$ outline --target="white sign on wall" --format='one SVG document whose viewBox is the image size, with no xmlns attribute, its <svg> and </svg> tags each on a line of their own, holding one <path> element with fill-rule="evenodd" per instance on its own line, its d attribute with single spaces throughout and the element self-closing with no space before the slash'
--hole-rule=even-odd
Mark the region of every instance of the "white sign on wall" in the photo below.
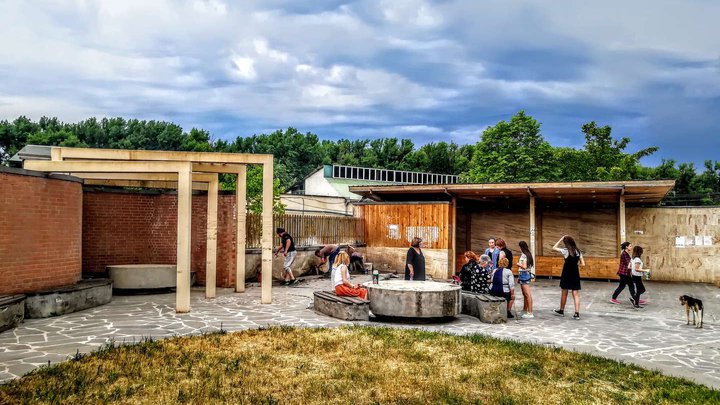
<svg viewBox="0 0 720 405">
<path fill-rule="evenodd" d="M 676 248 L 689 248 L 698 247 L 713 246 L 714 238 L 709 235 L 698 235 L 694 236 L 675 236 L 675 244 Z"/>
<path fill-rule="evenodd" d="M 412 242 L 412 240 L 415 236 L 421 238 L 423 242 L 430 243 L 439 241 L 439 235 L 440 231 L 438 226 L 407 226 L 406 229 L 406 238 L 408 242 Z"/>
<path fill-rule="evenodd" d="M 400 233 L 399 230 L 399 225 L 397 224 L 389 224 L 388 227 L 388 238 L 391 239 L 401 239 Z"/>
</svg>

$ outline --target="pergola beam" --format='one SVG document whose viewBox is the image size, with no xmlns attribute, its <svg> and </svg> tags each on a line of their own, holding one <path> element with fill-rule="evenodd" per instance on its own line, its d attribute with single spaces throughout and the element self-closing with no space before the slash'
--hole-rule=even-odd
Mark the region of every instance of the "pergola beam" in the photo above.
<svg viewBox="0 0 720 405">
<path fill-rule="evenodd" d="M 191 167 L 188 163 L 178 162 L 152 161 L 54 161 L 26 160 L 22 163 L 25 169 L 49 172 L 104 173 L 173 173 L 188 172 L 189 177 Z"/>
<path fill-rule="evenodd" d="M 205 152 L 182 152 L 98 149 L 52 147 L 51 152 L 51 161 L 24 160 L 27 169 L 49 172 L 71 173 L 86 178 L 88 184 L 154 187 L 159 186 L 165 188 L 176 186 L 178 191 L 178 232 L 177 263 L 178 273 L 176 303 L 176 312 L 187 312 L 190 308 L 189 298 L 190 294 L 190 224 L 192 188 L 205 187 L 197 184 L 207 183 L 208 195 L 208 243 L 206 297 L 215 297 L 217 238 L 217 191 L 219 187 L 217 173 L 237 174 L 237 210 L 236 291 L 244 291 L 245 264 L 246 164 L 258 164 L 263 166 L 262 282 L 261 303 L 271 303 L 272 269 L 273 185 L 273 155 Z"/>
<path fill-rule="evenodd" d="M 144 180 L 114 180 L 92 179 L 85 179 L 83 184 L 92 186 L 113 187 L 126 187 L 143 188 L 166 189 L 176 190 L 178 187 L 178 181 L 166 181 Z M 193 182 L 192 189 L 198 191 L 208 191 L 208 183 L 198 182 Z"/>
<path fill-rule="evenodd" d="M 105 149 L 74 148 L 64 147 L 53 147 L 51 154 L 52 158 L 58 157 L 57 160 L 72 159 L 111 160 L 142 161 L 171 161 L 201 163 L 236 164 L 266 164 L 268 160 L 272 160 L 272 155 L 260 154 L 205 152 L 165 151 L 137 150 Z"/>
</svg>

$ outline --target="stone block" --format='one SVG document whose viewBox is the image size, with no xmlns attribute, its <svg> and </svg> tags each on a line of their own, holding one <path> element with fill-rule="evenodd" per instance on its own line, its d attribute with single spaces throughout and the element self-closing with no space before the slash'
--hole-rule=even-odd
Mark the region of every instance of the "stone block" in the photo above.
<svg viewBox="0 0 720 405">
<path fill-rule="evenodd" d="M 130 265 L 113 265 L 107 266 L 107 271 L 113 282 L 114 289 L 153 289 L 172 288 L 176 287 L 177 279 L 177 269 L 176 265 L 157 264 L 134 264 Z"/>
<path fill-rule="evenodd" d="M 0 332 L 14 328 L 24 320 L 24 307 L 25 295 L 19 294 L 20 295 L 0 296 Z"/>
<path fill-rule="evenodd" d="M 369 321 L 369 302 L 358 298 L 342 297 L 336 297 L 334 292 L 328 291 L 314 293 L 314 307 L 316 311 L 340 319 L 354 321 Z M 337 299 L 342 298 L 342 301 Z M 354 303 L 349 303 L 350 300 Z"/>
<path fill-rule="evenodd" d="M 73 285 L 31 293 L 26 293 L 27 297 L 25 301 L 25 318 L 44 318 L 66 314 L 106 304 L 112 299 L 112 281 L 108 279 L 95 279 L 93 280 L 83 280 Z"/>
<path fill-rule="evenodd" d="M 487 294 L 479 294 L 466 291 L 462 291 L 462 313 L 478 318 L 481 322 L 494 324 L 507 322 L 507 307 L 506 300 L 501 297 L 497 297 Z"/>
<path fill-rule="evenodd" d="M 367 284 L 370 307 L 374 315 L 392 317 L 415 318 L 436 318 L 453 317 L 461 313 L 461 295 L 460 286 L 440 282 L 426 281 L 417 281 L 396 280 L 392 281 L 383 281 L 378 284 Z"/>
</svg>

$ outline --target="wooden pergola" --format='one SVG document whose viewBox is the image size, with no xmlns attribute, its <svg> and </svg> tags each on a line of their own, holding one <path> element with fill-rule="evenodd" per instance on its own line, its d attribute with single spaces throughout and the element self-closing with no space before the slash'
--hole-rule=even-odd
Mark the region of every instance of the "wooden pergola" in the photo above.
<svg viewBox="0 0 720 405">
<path fill-rule="evenodd" d="M 176 312 L 181 313 L 190 311 L 191 224 L 192 190 L 208 190 L 207 221 L 206 298 L 214 298 L 216 285 L 218 181 L 218 173 L 237 175 L 236 198 L 236 293 L 245 291 L 246 202 L 246 165 L 263 165 L 262 260 L 262 279 L 261 302 L 267 304 L 272 302 L 271 288 L 272 284 L 273 188 L 273 156 L 266 154 L 251 154 L 130 150 L 52 147 L 49 160 L 24 159 L 22 164 L 26 169 L 46 172 L 67 173 L 84 179 L 85 184 L 94 185 L 139 187 L 176 189 L 178 194 L 177 213 L 177 267 Z"/>
<path fill-rule="evenodd" d="M 459 199 L 470 201 L 529 201 L 529 247 L 534 256 L 537 256 L 538 240 L 536 225 L 536 205 L 537 201 L 572 203 L 594 203 L 617 205 L 617 245 L 626 239 L 626 203 L 641 204 L 657 204 L 675 185 L 674 180 L 656 180 L 651 181 L 558 182 L 538 183 L 457 184 L 350 186 L 349 191 L 375 201 L 393 202 L 412 201 L 432 201 L 445 200 L 451 203 L 450 221 L 449 225 L 452 232 L 450 239 L 450 249 L 455 251 L 456 233 L 457 203 Z M 452 254 L 449 274 L 455 268 L 456 255 Z"/>
</svg>

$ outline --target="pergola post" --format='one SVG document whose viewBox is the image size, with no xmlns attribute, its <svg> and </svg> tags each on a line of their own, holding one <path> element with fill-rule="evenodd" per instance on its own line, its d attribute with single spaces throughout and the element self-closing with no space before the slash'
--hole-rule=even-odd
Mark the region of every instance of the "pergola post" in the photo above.
<svg viewBox="0 0 720 405">
<path fill-rule="evenodd" d="M 216 274 L 217 252 L 217 223 L 218 193 L 219 185 L 217 173 L 208 184 L 207 205 L 207 236 L 206 259 L 206 298 L 215 298 L 216 294 Z"/>
<path fill-rule="evenodd" d="M 530 250 L 533 256 L 533 257 L 537 257 L 536 252 L 536 223 L 535 200 L 535 196 L 531 194 L 529 200 L 530 234 Z"/>
<path fill-rule="evenodd" d="M 177 221 L 177 273 L 176 296 L 176 312 L 183 313 L 190 311 L 190 277 L 191 255 L 191 226 L 192 180 L 192 163 L 187 163 L 186 168 L 178 172 L 178 180 Z"/>
<path fill-rule="evenodd" d="M 618 218 L 619 222 L 619 230 L 618 234 L 619 238 L 618 242 L 618 246 L 623 243 L 626 239 L 626 212 L 625 201 L 624 188 L 620 195 L 619 202 Z"/>
<path fill-rule="evenodd" d="M 245 265 L 246 237 L 246 166 L 241 166 L 238 170 L 237 174 L 236 191 L 236 277 L 235 292 L 245 292 L 245 287 L 246 268 Z"/>
<path fill-rule="evenodd" d="M 262 220 L 263 218 L 261 246 L 262 254 L 262 266 L 261 264 L 262 274 L 261 303 L 268 304 L 272 302 L 271 288 L 272 286 L 272 248 L 273 224 L 273 157 L 268 157 L 263 164 L 263 203 Z"/>
</svg>

